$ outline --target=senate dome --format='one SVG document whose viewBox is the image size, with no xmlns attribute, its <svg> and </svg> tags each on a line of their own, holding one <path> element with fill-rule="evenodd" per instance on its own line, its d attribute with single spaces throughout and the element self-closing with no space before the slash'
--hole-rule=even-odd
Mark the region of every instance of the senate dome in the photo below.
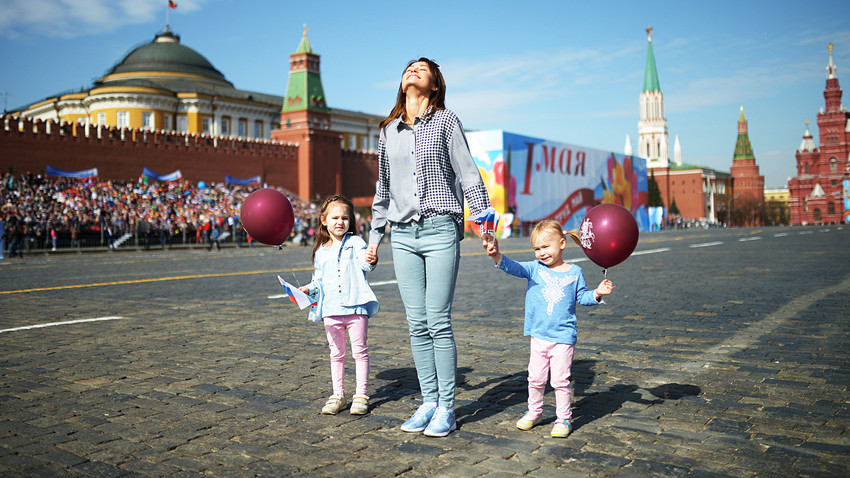
<svg viewBox="0 0 850 478">
<path fill-rule="evenodd" d="M 105 83 L 119 79 L 136 78 L 172 78 L 176 76 L 191 77 L 200 79 L 213 80 L 231 86 L 222 73 L 218 70 L 202 55 L 196 51 L 180 43 L 180 37 L 167 29 L 156 35 L 153 42 L 147 43 L 134 49 L 110 69 L 100 82 Z"/>
</svg>

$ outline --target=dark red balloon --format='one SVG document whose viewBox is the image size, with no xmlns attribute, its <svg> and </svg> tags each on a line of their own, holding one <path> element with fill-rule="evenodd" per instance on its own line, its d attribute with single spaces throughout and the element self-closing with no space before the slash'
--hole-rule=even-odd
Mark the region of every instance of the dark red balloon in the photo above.
<svg viewBox="0 0 850 478">
<path fill-rule="evenodd" d="M 274 189 L 266 188 L 254 191 L 244 201 L 241 207 L 241 220 L 244 228 L 256 241 L 270 245 L 279 245 L 287 240 L 294 226 L 294 213 L 291 203 L 284 194 Z"/>
<path fill-rule="evenodd" d="M 582 248 L 589 259 L 601 267 L 606 268 L 612 267 L 622 262 L 630 256 L 636 247 L 639 236 L 639 228 L 633 215 L 625 207 L 615 204 L 600 204 L 589 210 L 582 222 L 579 231 L 579 238 Z"/>
</svg>

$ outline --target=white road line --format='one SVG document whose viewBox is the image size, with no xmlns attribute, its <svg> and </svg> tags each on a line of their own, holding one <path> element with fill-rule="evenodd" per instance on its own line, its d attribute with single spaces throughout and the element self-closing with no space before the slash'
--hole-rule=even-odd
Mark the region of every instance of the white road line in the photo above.
<svg viewBox="0 0 850 478">
<path fill-rule="evenodd" d="M 657 248 L 659 249 L 654 249 L 642 251 L 633 252 L 632 255 L 641 255 L 652 254 L 656 253 L 667 252 L 671 250 L 670 248 Z"/>
<path fill-rule="evenodd" d="M 124 317 L 112 316 L 114 317 L 106 317 L 74 320 L 68 321 L 39 324 L 6 329 L 0 330 L 1 333 L 39 328 L 57 326 L 81 323 L 113 320 L 124 319 Z"/>
<path fill-rule="evenodd" d="M 750 241 L 759 240 L 762 238 L 758 236 L 754 236 L 756 237 L 751 237 L 739 238 L 738 241 L 741 242 L 745 242 Z"/>
<path fill-rule="evenodd" d="M 288 298 L 288 294 L 280 294 L 278 295 L 271 295 L 266 298 L 270 299 L 273 299 Z"/>
<path fill-rule="evenodd" d="M 390 281 L 372 282 L 369 284 L 372 286 L 379 286 L 393 284 L 397 284 L 397 280 L 388 280 Z"/>
<path fill-rule="evenodd" d="M 813 234 L 813 232 L 811 231 L 802 231 L 798 233 L 801 235 Z"/>
<path fill-rule="evenodd" d="M 772 237 L 784 237 L 789 235 L 789 233 L 777 233 Z"/>
<path fill-rule="evenodd" d="M 716 241 L 714 242 L 702 243 L 689 245 L 690 248 L 694 248 L 709 247 L 723 244 L 723 242 L 721 241 Z"/>
</svg>

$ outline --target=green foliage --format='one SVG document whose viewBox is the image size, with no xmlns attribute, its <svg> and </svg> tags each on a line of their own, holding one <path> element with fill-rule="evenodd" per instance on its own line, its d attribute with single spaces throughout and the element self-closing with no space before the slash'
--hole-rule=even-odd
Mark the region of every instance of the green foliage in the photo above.
<svg viewBox="0 0 850 478">
<path fill-rule="evenodd" d="M 660 189 L 654 175 L 654 172 L 652 172 L 648 182 L 648 203 L 649 207 L 662 207 L 664 206 L 662 197 L 660 191 Z"/>
<path fill-rule="evenodd" d="M 677 215 L 680 213 L 676 204 L 675 199 L 676 198 L 673 198 L 669 210 L 669 214 L 673 215 Z"/>
</svg>

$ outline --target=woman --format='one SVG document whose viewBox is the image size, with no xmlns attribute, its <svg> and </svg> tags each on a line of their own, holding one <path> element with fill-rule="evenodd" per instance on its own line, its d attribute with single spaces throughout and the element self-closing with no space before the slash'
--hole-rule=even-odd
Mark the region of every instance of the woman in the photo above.
<svg viewBox="0 0 850 478">
<path fill-rule="evenodd" d="M 481 177 L 470 153 L 460 121 L 445 105 L 445 82 L 437 64 L 430 59 L 422 58 L 409 63 L 403 73 L 395 105 L 389 115 L 380 123 L 379 152 L 379 174 L 373 206 L 372 227 L 366 261 L 377 261 L 377 253 L 386 225 L 390 224 L 394 265 L 400 294 L 406 309 L 412 350 L 424 403 L 400 428 L 407 432 L 423 432 L 428 436 L 445 436 L 456 429 L 454 406 L 457 354 L 451 323 L 451 308 L 460 258 L 460 241 L 463 236 L 463 200 L 465 196 L 473 216 L 489 207 L 489 199 Z"/>
</svg>

